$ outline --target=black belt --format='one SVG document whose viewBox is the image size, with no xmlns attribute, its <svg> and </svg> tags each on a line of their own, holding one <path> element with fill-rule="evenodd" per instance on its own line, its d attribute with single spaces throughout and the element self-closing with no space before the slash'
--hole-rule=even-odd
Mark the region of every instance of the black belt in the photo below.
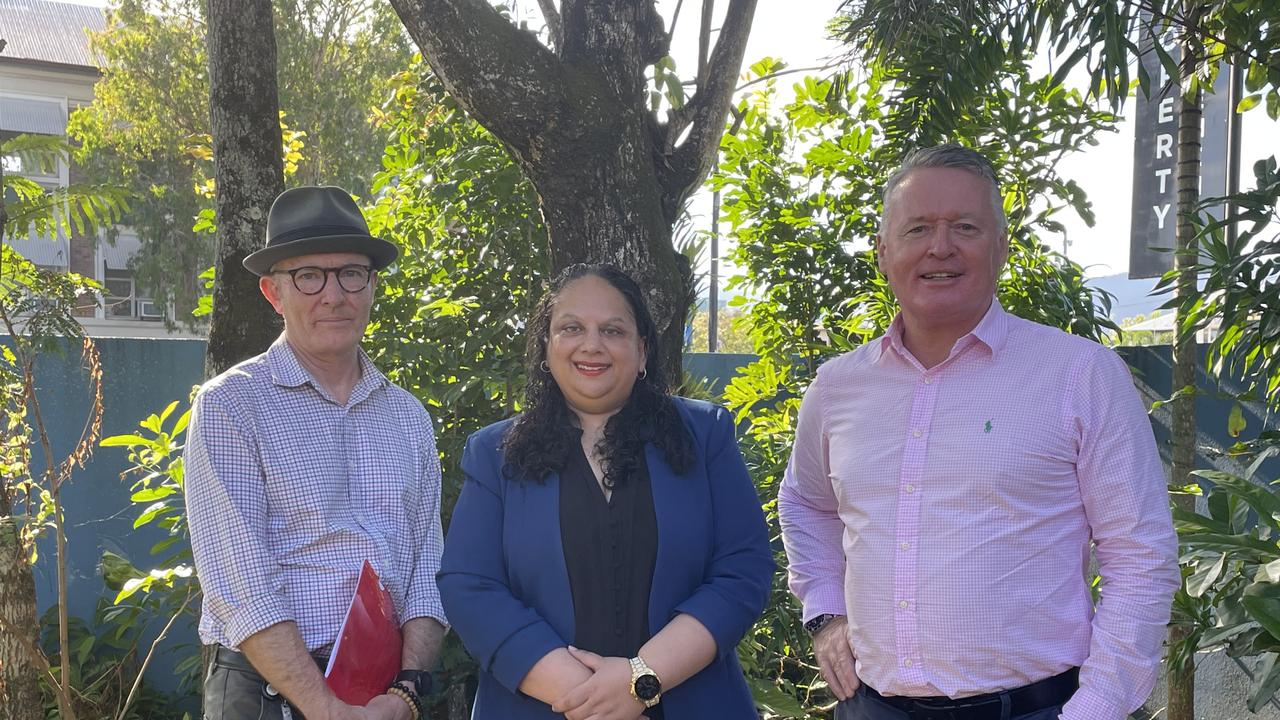
<svg viewBox="0 0 1280 720">
<path fill-rule="evenodd" d="M 275 687 L 266 681 L 243 653 L 238 652 L 221 645 L 214 645 L 214 652 L 213 663 L 223 667 L 251 675 L 261 682 L 261 694 L 268 700 L 274 702 L 289 702 L 278 691 Z M 323 673 L 328 664 L 328 657 L 317 652 L 310 655 Z M 296 707 L 289 703 L 292 715 L 302 720 L 303 716 Z"/>
<path fill-rule="evenodd" d="M 912 720 L 1000 720 L 1003 706 L 1007 699 L 1010 709 L 1009 717 L 1016 717 L 1066 703 L 1078 688 L 1078 668 L 1073 668 L 1063 673 L 1015 689 L 956 699 L 937 697 L 884 696 L 869 686 L 862 685 L 868 695 L 879 700 L 904 713 Z"/>
<path fill-rule="evenodd" d="M 215 652 L 214 660 L 223 666 L 260 675 L 244 654 L 221 645 L 214 645 Z M 327 667 L 328 657 L 319 653 L 310 654 L 322 671 Z"/>
</svg>

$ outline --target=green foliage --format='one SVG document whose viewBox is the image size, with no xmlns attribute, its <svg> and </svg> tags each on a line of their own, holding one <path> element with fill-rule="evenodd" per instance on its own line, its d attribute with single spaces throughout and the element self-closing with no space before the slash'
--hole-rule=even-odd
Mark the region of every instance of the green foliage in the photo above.
<svg viewBox="0 0 1280 720">
<path fill-rule="evenodd" d="M 1273 430 L 1261 433 L 1257 439 L 1232 447 L 1232 455 L 1252 461 L 1242 475 L 1205 469 L 1193 473 L 1212 485 L 1207 497 L 1208 516 L 1175 508 L 1174 517 L 1181 543 L 1184 587 L 1175 598 L 1175 605 L 1191 633 L 1183 645 L 1170 650 L 1174 662 L 1186 663 L 1196 650 L 1223 650 L 1235 658 L 1253 658 L 1254 670 L 1248 706 L 1255 713 L 1280 687 L 1280 667 L 1275 666 L 1280 654 L 1280 486 L 1259 484 L 1254 475 L 1265 459 L 1280 454 L 1280 434 Z"/>
<path fill-rule="evenodd" d="M 837 32 L 851 45 L 851 53 L 870 63 L 893 58 L 908 58 L 913 77 L 934 81 L 935 85 L 917 84 L 911 98 L 927 114 L 935 114 L 944 120 L 997 85 L 1003 67 L 1040 51 L 1051 51 L 1056 69 L 1055 84 L 1079 65 L 1087 69 L 1091 96 L 1108 99 L 1117 110 L 1129 95 L 1134 80 L 1148 95 L 1155 85 L 1139 63 L 1136 79 L 1129 74 L 1141 42 L 1170 34 L 1169 47 L 1187 42 L 1197 50 L 1184 91 L 1210 87 L 1222 61 L 1246 69 L 1246 96 L 1238 106 L 1241 112 L 1263 104 L 1271 118 L 1280 118 L 1280 6 L 1271 0 L 1202 0 L 1185 12 L 1183 0 L 1147 0 L 1143 2 L 1064 2 L 1057 0 L 1009 3 L 1002 0 L 915 0 L 908 4 L 893 0 L 844 0 Z M 1156 51 L 1170 77 L 1181 77 L 1176 61 L 1164 50 Z"/>
<path fill-rule="evenodd" d="M 421 59 L 393 79 L 393 96 L 375 115 L 390 138 L 372 189 L 378 199 L 365 211 L 373 233 L 397 243 L 403 252 L 395 271 L 380 278 L 376 317 L 368 330 L 366 348 L 391 379 L 423 400 L 435 421 L 438 442 L 444 459 L 447 494 L 451 500 L 461 485 L 457 467 L 465 437 L 481 427 L 513 413 L 523 377 L 523 323 L 540 294 L 547 265 L 545 237 L 533 191 L 499 143 L 458 109 Z"/>
<path fill-rule="evenodd" d="M 204 4 L 196 0 L 120 0 L 111 6 L 106 30 L 92 38 L 92 46 L 104 66 L 93 104 L 72 114 L 68 132 L 81 146 L 76 157 L 84 171 L 98 182 L 124 182 L 138 198 L 125 220 L 138 234 L 143 248 L 130 264 L 141 286 L 159 303 L 176 302 L 179 317 L 190 317 L 202 288 L 197 275 L 213 263 L 212 204 L 213 183 L 210 142 Z M 384 138 L 366 119 L 386 91 L 385 78 L 404 67 L 411 55 L 403 30 L 390 5 L 369 0 L 278 0 L 274 5 L 280 103 L 289 127 L 282 138 L 287 180 L 300 184 L 337 184 L 357 191 L 368 186 L 377 168 Z"/>
<path fill-rule="evenodd" d="M 75 688 L 73 707 L 77 717 L 125 720 L 147 720 L 160 717 L 189 719 L 189 713 L 181 713 L 177 707 L 178 697 L 161 693 L 143 682 L 125 708 L 140 667 L 137 649 L 142 643 L 145 625 L 110 620 L 113 614 L 120 615 L 123 609 L 100 600 L 91 622 L 72 617 L 69 623 L 70 673 L 71 686 Z M 54 605 L 41 617 L 41 633 L 46 652 L 55 662 L 54 672 L 57 677 L 57 609 Z M 60 717 L 57 700 L 47 680 L 42 677 L 41 686 L 45 717 L 54 720 Z"/>
<path fill-rule="evenodd" d="M 144 572 L 127 559 L 107 550 L 101 559 L 100 566 L 107 589 L 116 593 L 102 619 L 108 633 L 122 634 L 135 626 L 147 626 L 153 620 L 164 618 L 168 626 L 182 616 L 194 617 L 200 591 L 192 560 L 186 519 L 182 449 L 190 414 L 189 408 L 177 413 L 179 402 L 174 400 L 158 413 L 154 413 L 139 422 L 139 429 L 132 433 L 104 438 L 100 446 L 127 448 L 130 465 L 121 478 L 133 477 L 130 500 L 136 513 L 132 528 L 139 531 L 149 526 L 164 530 L 164 537 L 152 545 L 150 563 L 158 566 Z M 185 687 L 193 688 L 198 681 L 201 668 L 198 652 L 184 658 L 174 669 Z"/>
<path fill-rule="evenodd" d="M 76 183 L 50 190 L 23 176 L 5 173 L 0 189 L 5 197 L 6 218 L 0 235 L 9 238 L 50 238 L 91 233 L 98 227 L 110 226 L 128 212 L 130 195 L 127 190 L 108 184 L 91 185 Z M 30 135 L 20 134 L 0 142 L 0 157 L 17 157 L 27 173 L 56 174 L 61 163 L 73 149 L 61 136 Z"/>
<path fill-rule="evenodd" d="M 95 347 L 74 317 L 74 310 L 81 305 L 92 306 L 87 294 L 98 289 L 98 285 L 75 274 L 40 269 L 6 244 L 0 246 L 0 330 L 8 335 L 13 345 L 0 347 L 0 389 L 2 393 L 5 431 L 0 446 L 0 491 L 4 496 L 1 507 L 18 521 L 20 541 L 32 565 L 39 560 L 37 539 L 55 529 L 62 512 L 57 496 L 57 489 L 90 454 L 100 418 L 100 368 Z M 89 418 L 82 438 L 59 462 L 39 414 L 34 365 L 37 354 L 66 351 L 60 338 L 81 339 L 86 370 L 90 379 Z M 41 455 L 43 468 L 32 466 L 33 447 Z"/>
<path fill-rule="evenodd" d="M 1233 370 L 1268 403 L 1272 411 L 1280 411 L 1280 236 L 1273 223 L 1280 221 L 1280 173 L 1274 157 L 1254 164 L 1255 187 L 1229 198 L 1234 208 L 1232 217 L 1217 222 L 1207 214 L 1208 209 L 1223 202 L 1224 197 L 1204 200 L 1199 218 L 1201 257 L 1199 271 L 1206 281 L 1201 292 L 1182 303 L 1186 333 L 1218 325 L 1207 356 L 1210 370 L 1216 377 Z M 1225 230 L 1233 221 L 1240 230 L 1234 239 L 1229 238 Z M 1167 288 L 1174 280 L 1167 275 L 1158 288 Z"/>
<path fill-rule="evenodd" d="M 736 353 L 749 354 L 755 352 L 747 327 L 750 318 L 738 308 L 721 308 L 718 314 L 717 353 Z M 697 309 L 691 323 L 692 331 L 690 340 L 686 348 L 687 352 L 708 352 L 708 339 L 709 309 Z"/>
</svg>

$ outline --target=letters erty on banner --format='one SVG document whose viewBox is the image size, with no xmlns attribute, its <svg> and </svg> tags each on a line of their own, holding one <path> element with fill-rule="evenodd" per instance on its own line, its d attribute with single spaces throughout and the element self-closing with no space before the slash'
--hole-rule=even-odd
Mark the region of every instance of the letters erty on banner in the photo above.
<svg viewBox="0 0 1280 720">
<path fill-rule="evenodd" d="M 1178 214 L 1176 184 L 1178 110 L 1180 89 L 1176 78 L 1170 78 L 1153 47 L 1153 41 L 1149 33 L 1142 42 L 1140 61 L 1151 79 L 1150 98 L 1138 91 L 1135 101 L 1135 145 L 1130 246 L 1129 279 L 1158 277 L 1173 267 L 1176 227 Z M 1226 181 L 1228 120 L 1231 110 L 1228 92 L 1230 68 L 1223 64 L 1211 93 L 1204 92 L 1201 161 L 1201 198 L 1226 195 Z M 1176 63 L 1180 55 L 1176 43 L 1166 39 L 1161 43 Z"/>
</svg>

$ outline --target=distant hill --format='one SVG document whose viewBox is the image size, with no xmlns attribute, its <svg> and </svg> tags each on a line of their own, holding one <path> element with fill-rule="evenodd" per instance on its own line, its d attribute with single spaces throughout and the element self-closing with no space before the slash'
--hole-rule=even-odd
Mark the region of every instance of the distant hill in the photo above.
<svg viewBox="0 0 1280 720">
<path fill-rule="evenodd" d="M 1156 296 L 1149 295 L 1158 282 L 1158 278 L 1134 280 L 1130 280 L 1125 273 L 1087 279 L 1087 285 L 1110 292 L 1114 297 L 1111 313 L 1111 318 L 1118 323 L 1124 319 L 1140 315 L 1148 315 L 1167 301 L 1170 297 L 1164 294 Z"/>
</svg>

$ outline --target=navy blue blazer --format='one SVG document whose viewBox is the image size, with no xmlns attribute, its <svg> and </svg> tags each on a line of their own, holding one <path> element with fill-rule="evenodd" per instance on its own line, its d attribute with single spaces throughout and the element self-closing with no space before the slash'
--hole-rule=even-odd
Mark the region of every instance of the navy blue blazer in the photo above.
<svg viewBox="0 0 1280 720">
<path fill-rule="evenodd" d="M 512 421 L 508 418 L 469 437 L 461 464 L 467 478 L 449 524 L 438 582 L 447 617 L 481 670 L 472 717 L 481 720 L 536 720 L 560 718 L 549 705 L 519 692 L 518 686 L 535 663 L 552 650 L 567 646 L 574 635 L 574 612 L 560 533 L 558 474 L 542 482 L 503 477 L 500 445 Z M 701 622 L 715 639 L 718 651 L 712 663 L 682 684 L 663 692 L 663 707 L 667 720 L 759 717 L 737 659 L 735 647 L 761 613 L 769 596 L 774 566 L 762 507 L 736 444 L 732 419 L 727 411 L 710 403 L 676 398 L 677 407 L 693 437 L 696 461 L 690 472 L 677 476 L 651 443 L 646 452 L 658 529 L 658 547 L 649 601 L 650 635 L 659 632 L 678 613 L 687 613 Z"/>
</svg>

